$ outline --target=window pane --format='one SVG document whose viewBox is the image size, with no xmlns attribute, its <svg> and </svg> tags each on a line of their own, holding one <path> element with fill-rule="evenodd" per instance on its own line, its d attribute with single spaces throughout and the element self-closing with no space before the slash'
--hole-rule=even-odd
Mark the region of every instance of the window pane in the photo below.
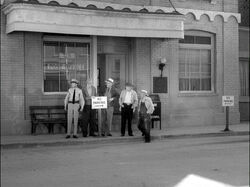
<svg viewBox="0 0 250 187">
<path fill-rule="evenodd" d="M 198 44 L 211 44 L 211 37 L 196 36 L 195 39 L 195 43 Z"/>
<path fill-rule="evenodd" d="M 79 80 L 81 84 L 86 81 L 89 71 L 89 44 L 85 43 L 65 42 L 44 42 L 44 92 L 66 92 L 69 87 L 69 83 L 72 78 L 75 78 Z"/>
<path fill-rule="evenodd" d="M 209 49 L 197 49 L 198 45 L 194 44 L 195 49 L 190 46 L 190 45 L 186 48 L 184 48 L 184 44 L 179 50 L 179 90 L 182 91 L 208 91 L 212 89 L 211 86 L 211 82 L 212 78 L 211 77 L 212 73 L 211 54 L 211 50 Z"/>
<path fill-rule="evenodd" d="M 240 96 L 249 96 L 249 60 L 240 60 Z"/>
<path fill-rule="evenodd" d="M 194 44 L 209 44 L 207 45 L 211 44 L 211 37 L 197 36 L 192 36 L 186 35 L 185 34 L 184 39 L 180 39 L 179 42 L 179 43 Z"/>
</svg>

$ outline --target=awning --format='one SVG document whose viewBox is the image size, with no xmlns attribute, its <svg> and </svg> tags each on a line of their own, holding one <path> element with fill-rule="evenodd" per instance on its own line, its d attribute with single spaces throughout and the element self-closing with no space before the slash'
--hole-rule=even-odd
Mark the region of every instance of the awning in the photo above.
<svg viewBox="0 0 250 187">
<path fill-rule="evenodd" d="M 184 16 L 177 13 L 157 13 L 143 12 L 123 11 L 100 9 L 83 8 L 79 7 L 57 6 L 53 6 L 46 4 L 34 4 L 21 2 L 23 3 L 10 3 L 3 9 L 5 14 L 7 17 L 6 33 L 10 33 L 16 31 L 20 31 L 54 33 L 71 34 L 86 35 L 132 37 L 165 38 L 184 38 Z"/>
</svg>

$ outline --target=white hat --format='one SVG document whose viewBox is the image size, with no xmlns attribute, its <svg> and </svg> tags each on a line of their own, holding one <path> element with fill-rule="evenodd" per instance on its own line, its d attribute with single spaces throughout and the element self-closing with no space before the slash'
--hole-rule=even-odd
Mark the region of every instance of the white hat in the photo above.
<svg viewBox="0 0 250 187">
<path fill-rule="evenodd" d="M 104 82 L 113 84 L 114 82 L 115 81 L 111 78 L 109 78 Z"/>
<path fill-rule="evenodd" d="M 70 82 L 70 83 L 74 83 L 78 84 L 80 82 L 78 80 L 74 79 L 73 78 Z"/>
<path fill-rule="evenodd" d="M 149 93 L 145 90 L 141 90 L 141 92 L 146 94 L 147 96 L 148 94 Z"/>
</svg>

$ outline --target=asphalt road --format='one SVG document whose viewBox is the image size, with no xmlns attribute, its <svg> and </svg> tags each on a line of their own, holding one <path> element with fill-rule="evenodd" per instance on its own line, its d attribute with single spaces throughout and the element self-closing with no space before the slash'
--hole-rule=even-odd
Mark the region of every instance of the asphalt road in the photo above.
<svg viewBox="0 0 250 187">
<path fill-rule="evenodd" d="M 4 187 L 170 187 L 175 185 L 182 179 L 189 174 L 194 174 L 232 185 L 238 186 L 249 185 L 249 136 L 227 136 L 225 137 L 194 138 L 174 139 L 168 139 L 161 141 L 156 141 L 148 144 L 144 143 L 135 143 L 108 145 L 75 146 L 57 147 L 45 147 L 30 149 L 13 149 L 1 151 L 1 186 Z"/>
</svg>

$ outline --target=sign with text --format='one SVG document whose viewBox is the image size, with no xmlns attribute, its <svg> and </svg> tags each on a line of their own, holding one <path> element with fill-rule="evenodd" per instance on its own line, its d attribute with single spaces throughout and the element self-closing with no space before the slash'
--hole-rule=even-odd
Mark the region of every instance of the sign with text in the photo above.
<svg viewBox="0 0 250 187">
<path fill-rule="evenodd" d="M 222 106 L 234 106 L 234 96 L 222 96 Z"/>
<path fill-rule="evenodd" d="M 101 96 L 103 97 L 92 97 L 92 109 L 106 109 L 107 107 L 107 97 L 105 96 Z"/>
</svg>

